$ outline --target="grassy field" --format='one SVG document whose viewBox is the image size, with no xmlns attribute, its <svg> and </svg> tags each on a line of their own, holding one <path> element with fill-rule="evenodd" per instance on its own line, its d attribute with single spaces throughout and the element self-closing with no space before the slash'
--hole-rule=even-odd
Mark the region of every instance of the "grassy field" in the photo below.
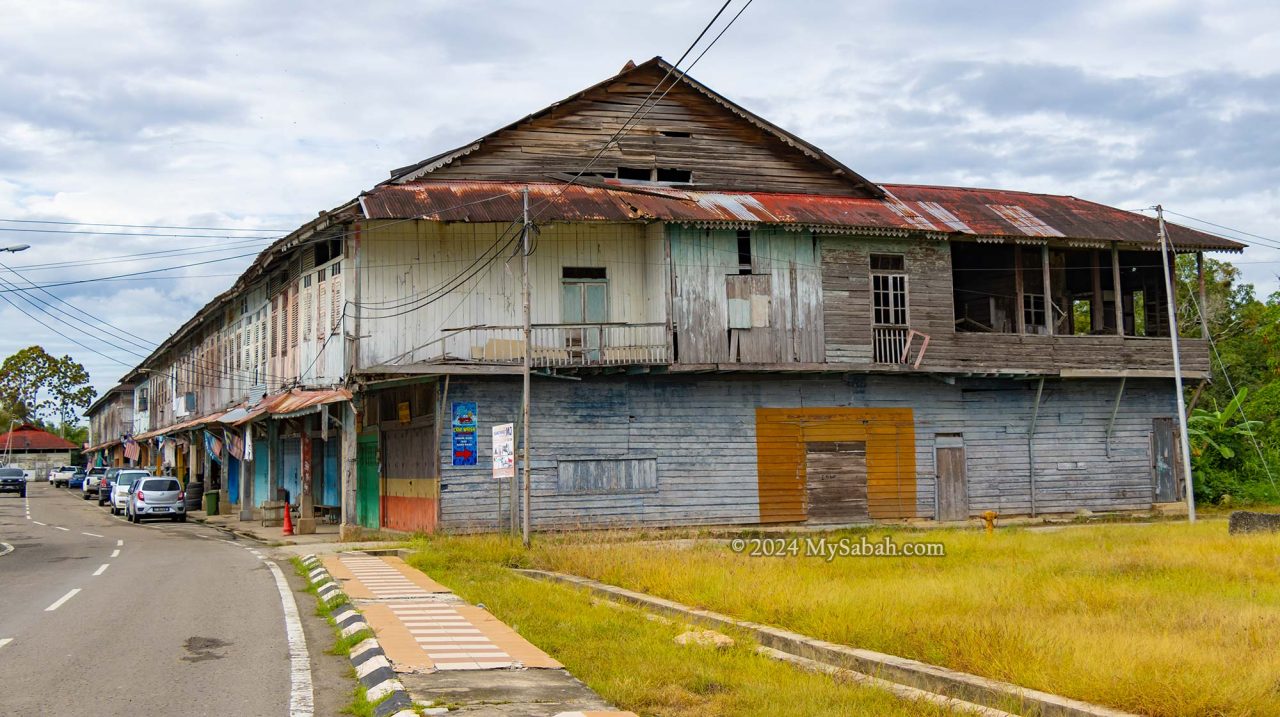
<svg viewBox="0 0 1280 717">
<path fill-rule="evenodd" d="M 840 715 L 939 716 L 951 713 L 927 704 L 900 701 L 886 693 L 806 672 L 754 653 L 754 644 L 742 635 L 733 635 L 737 644 L 727 649 L 676 645 L 672 638 L 690 627 L 649 619 L 640 611 L 594 600 L 578 590 L 520 577 L 502 566 L 528 564 L 531 555 L 507 540 L 489 537 L 443 538 L 417 542 L 418 551 L 409 561 L 471 602 L 483 602 L 487 609 L 560 661 L 574 674 L 615 705 L 641 714 L 675 717 L 713 717 L 721 715 L 836 716 Z"/>
<path fill-rule="evenodd" d="M 530 552 L 493 537 L 431 539 L 420 543 L 416 564 L 472 600 L 481 600 L 617 703 L 649 714 L 745 714 L 765 703 L 784 714 L 847 714 L 848 707 L 823 709 L 833 683 L 734 651 L 691 666 L 670 642 L 674 629 L 593 602 L 573 590 L 530 582 L 504 574 L 499 565 L 538 567 L 581 575 L 844 644 L 887 652 L 1148 715 L 1280 715 L 1280 536 L 1227 536 L 1224 522 L 1210 520 L 1193 526 L 1181 523 L 1068 527 L 1052 531 L 1004 529 L 991 536 L 975 531 L 893 532 L 896 541 L 942 541 L 945 558 L 867 558 L 749 557 L 718 541 L 640 542 L 623 533 L 542 537 Z M 629 657 L 601 661 L 601 647 L 625 645 Z M 879 539 L 888 533 L 881 531 L 828 534 Z M 796 696 L 816 696 L 812 706 L 795 706 Z M 775 676 L 741 677 L 748 668 Z"/>
</svg>

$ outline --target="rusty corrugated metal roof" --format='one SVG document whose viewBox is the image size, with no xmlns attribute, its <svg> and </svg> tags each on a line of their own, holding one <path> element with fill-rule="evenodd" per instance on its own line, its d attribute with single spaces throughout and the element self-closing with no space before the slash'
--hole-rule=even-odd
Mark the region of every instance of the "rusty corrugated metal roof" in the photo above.
<svg viewBox="0 0 1280 717">
<path fill-rule="evenodd" d="M 961 236 L 1088 242 L 1116 241 L 1154 246 L 1158 240 L 1155 219 L 1073 197 L 1000 190 L 885 184 L 886 198 L 752 192 L 703 192 L 661 187 L 644 187 L 608 182 L 585 184 L 423 180 L 398 185 L 382 185 L 361 197 L 361 207 L 367 219 L 406 219 L 428 216 L 439 221 L 506 222 L 519 220 L 522 210 L 521 191 L 528 185 L 532 212 L 540 221 L 623 221 L 654 220 L 728 226 L 755 224 L 796 225 L 830 231 L 884 231 L 894 233 L 925 233 L 939 237 Z M 1244 246 L 1231 240 L 1169 223 L 1171 240 L 1180 248 L 1240 251 Z"/>
<path fill-rule="evenodd" d="M 274 416 L 284 416 L 301 412 L 311 408 L 318 408 L 325 404 L 351 400 L 352 394 L 348 389 L 336 388 L 334 389 L 311 390 L 293 389 L 287 392 L 266 397 L 248 409 L 247 414 L 232 422 L 232 425 L 239 426 L 253 421 L 267 414 Z"/>
</svg>

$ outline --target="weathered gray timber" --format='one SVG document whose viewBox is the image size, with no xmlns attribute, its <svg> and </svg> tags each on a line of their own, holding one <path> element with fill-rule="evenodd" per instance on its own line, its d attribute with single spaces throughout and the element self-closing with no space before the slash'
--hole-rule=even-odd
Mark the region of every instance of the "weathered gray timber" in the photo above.
<svg viewBox="0 0 1280 717">
<path fill-rule="evenodd" d="M 753 524 L 760 521 L 755 409 L 797 407 L 910 408 L 914 419 L 916 516 L 935 517 L 936 447 L 963 446 L 966 510 L 969 517 L 991 509 L 1006 515 L 1027 514 L 1032 505 L 1027 437 L 1036 382 L 1007 379 L 960 378 L 952 386 L 925 376 L 869 375 L 787 377 L 752 375 L 639 376 L 584 377 L 581 381 L 534 379 L 531 430 L 534 524 L 536 528 L 635 525 Z M 1172 382 L 1160 379 L 1129 379 L 1117 412 L 1107 454 L 1107 425 L 1115 404 L 1115 381 L 1101 379 L 1049 380 L 1045 383 L 1033 445 L 1038 513 L 1146 509 L 1154 503 L 1151 445 L 1153 419 L 1173 415 Z M 441 441 L 442 470 L 441 513 L 445 528 L 491 530 L 497 523 L 497 488 L 489 468 L 491 426 L 516 420 L 520 388 L 514 379 L 454 377 L 449 399 L 479 403 L 479 466 L 451 467 L 447 430 Z M 562 462 L 636 460 L 634 469 L 562 468 Z"/>
<path fill-rule="evenodd" d="M 1280 532 L 1280 514 L 1275 514 L 1241 511 L 1236 511 L 1230 514 L 1229 523 L 1229 534 L 1239 534 L 1273 532 Z"/>
</svg>

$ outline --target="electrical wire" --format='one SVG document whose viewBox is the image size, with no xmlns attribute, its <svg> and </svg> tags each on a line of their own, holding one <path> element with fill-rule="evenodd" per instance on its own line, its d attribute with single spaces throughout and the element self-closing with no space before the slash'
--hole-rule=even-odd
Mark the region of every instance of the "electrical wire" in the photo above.
<svg viewBox="0 0 1280 717">
<path fill-rule="evenodd" d="M 258 228 L 214 227 L 179 225 L 129 224 L 118 224 L 99 222 L 86 222 L 1 218 L 0 222 L 7 223 L 54 225 L 73 226 L 96 226 L 118 228 L 178 229 L 185 230 L 196 230 L 242 232 L 262 232 L 283 233 L 291 230 L 282 229 Z"/>
<path fill-rule="evenodd" d="M 162 268 L 88 279 L 40 284 L 38 288 L 48 288 L 86 284 L 109 279 L 119 279 L 140 276 L 192 267 L 199 266 L 253 256 L 257 256 L 259 251 L 214 259 Z M 15 291 L 20 291 L 20 289 L 0 289 L 0 293 Z"/>
</svg>

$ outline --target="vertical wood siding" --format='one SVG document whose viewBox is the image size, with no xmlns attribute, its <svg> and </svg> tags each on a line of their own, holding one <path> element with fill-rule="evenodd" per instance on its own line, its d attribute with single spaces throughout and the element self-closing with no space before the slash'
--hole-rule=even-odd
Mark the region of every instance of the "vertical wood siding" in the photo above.
<svg viewBox="0 0 1280 717">
<path fill-rule="evenodd" d="M 483 343 L 483 333 L 462 333 L 446 338 L 441 329 L 474 326 L 518 326 L 521 322 L 521 283 L 519 258 L 508 261 L 517 243 L 509 244 L 499 259 L 469 279 L 451 284 L 450 280 L 485 264 L 485 258 L 514 237 L 514 227 L 506 224 L 448 224 L 420 221 L 371 224 L 363 229 L 361 283 L 362 320 L 361 366 L 365 368 L 396 360 L 401 363 L 438 359 L 443 355 L 470 360 L 477 340 Z M 609 322 L 660 323 L 666 321 L 665 298 L 666 268 L 662 260 L 662 235 L 638 223 L 634 224 L 552 224 L 541 228 L 530 263 L 533 323 L 562 323 L 561 280 L 563 267 L 602 267 L 607 270 Z M 455 287 L 444 299 L 432 300 L 443 285 Z M 515 337 L 494 333 L 498 339 Z"/>
<path fill-rule="evenodd" d="M 678 335 L 680 363 L 753 363 L 820 362 L 824 360 L 822 278 L 813 233 L 765 229 L 751 231 L 752 275 L 768 276 L 769 298 L 768 326 L 738 331 L 739 357 L 731 356 L 728 284 L 739 273 L 737 232 L 733 230 L 711 230 L 669 225 L 674 280 L 673 317 Z"/>
</svg>

